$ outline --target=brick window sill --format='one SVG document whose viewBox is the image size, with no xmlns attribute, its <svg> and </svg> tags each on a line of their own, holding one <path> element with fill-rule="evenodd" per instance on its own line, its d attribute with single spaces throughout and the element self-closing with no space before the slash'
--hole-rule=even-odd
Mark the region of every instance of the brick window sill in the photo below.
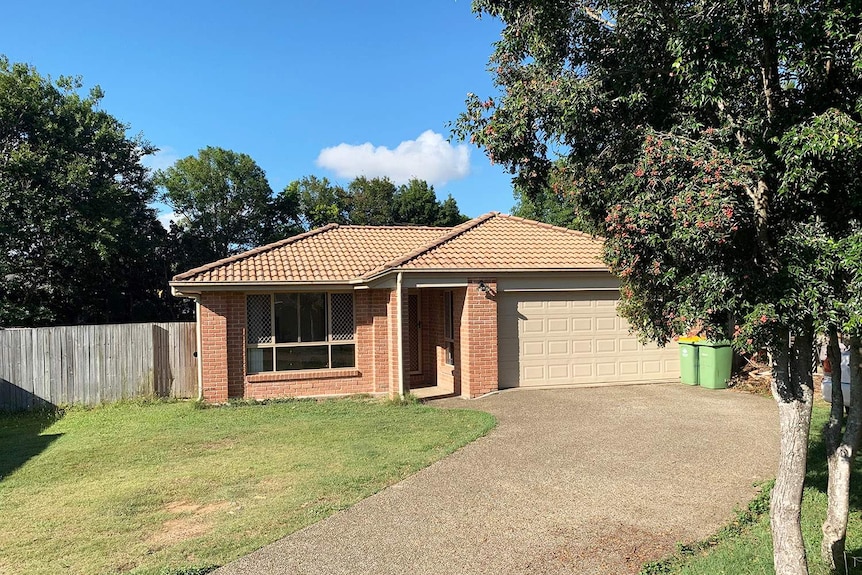
<svg viewBox="0 0 862 575">
<path fill-rule="evenodd" d="M 344 369 L 304 370 L 261 373 L 251 375 L 247 375 L 247 381 L 251 384 L 255 383 L 316 380 L 357 377 L 361 376 L 361 372 L 355 368 L 346 368 Z"/>
</svg>

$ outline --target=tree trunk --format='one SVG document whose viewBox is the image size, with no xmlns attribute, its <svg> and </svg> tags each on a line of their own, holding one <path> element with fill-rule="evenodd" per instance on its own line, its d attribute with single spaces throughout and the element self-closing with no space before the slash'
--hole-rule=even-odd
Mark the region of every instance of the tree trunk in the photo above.
<svg viewBox="0 0 862 575">
<path fill-rule="evenodd" d="M 770 513 L 775 573 L 783 575 L 808 575 L 806 556 L 801 527 L 801 507 L 813 398 L 812 372 L 813 356 L 813 331 L 807 325 L 791 344 L 789 332 L 785 332 L 783 339 L 771 350 L 773 374 L 772 391 L 778 405 L 780 429 L 780 449 L 778 471 L 771 498 Z"/>
<path fill-rule="evenodd" d="M 834 346 L 830 332 L 830 348 L 828 354 L 832 368 L 832 405 L 826 431 L 828 472 L 828 502 L 826 518 L 822 527 L 823 535 L 821 554 L 825 562 L 833 570 L 842 563 L 846 539 L 846 531 L 849 514 L 849 494 L 851 473 L 862 430 L 862 373 L 860 373 L 860 340 L 857 336 L 850 339 L 850 397 L 851 403 L 844 433 L 840 436 L 841 422 L 843 415 L 843 395 L 841 389 L 841 377 L 840 352 L 836 333 Z M 838 422 L 837 426 L 832 422 L 835 418 Z"/>
</svg>

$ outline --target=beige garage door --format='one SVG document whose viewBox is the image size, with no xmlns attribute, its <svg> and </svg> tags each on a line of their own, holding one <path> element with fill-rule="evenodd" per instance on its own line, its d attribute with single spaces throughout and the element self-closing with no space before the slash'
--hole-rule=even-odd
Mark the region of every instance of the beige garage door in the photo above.
<svg viewBox="0 0 862 575">
<path fill-rule="evenodd" d="M 578 292 L 530 292 L 502 294 L 498 303 L 499 357 L 499 388 L 627 382 L 668 381 L 679 377 L 678 347 L 674 343 L 662 349 L 653 344 L 641 345 L 635 336 L 629 334 L 627 322 L 616 314 L 618 291 L 582 291 Z"/>
</svg>

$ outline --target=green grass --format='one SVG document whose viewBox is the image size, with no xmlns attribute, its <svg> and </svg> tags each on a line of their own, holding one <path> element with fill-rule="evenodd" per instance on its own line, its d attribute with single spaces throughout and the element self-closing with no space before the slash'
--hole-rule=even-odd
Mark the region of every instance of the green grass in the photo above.
<svg viewBox="0 0 862 575">
<path fill-rule="evenodd" d="M 754 512 L 740 514 L 743 523 L 737 528 L 732 524 L 708 541 L 681 548 L 681 553 L 659 564 L 647 565 L 641 572 L 645 575 L 671 574 L 682 575 L 774 575 L 772 560 L 772 541 L 769 526 L 767 489 L 753 504 Z M 821 526 L 826 512 L 827 466 L 825 456 L 825 447 L 822 440 L 822 429 L 828 418 L 829 405 L 818 399 L 815 404 L 812 421 L 807 474 L 803 502 L 803 534 L 806 544 L 811 575 L 829 575 L 830 571 L 820 559 Z M 862 514 L 859 510 L 862 503 L 862 486 L 858 480 L 862 465 L 857 463 L 851 485 L 851 509 L 848 531 L 847 550 L 851 555 L 862 556 Z M 858 566 L 852 573 L 862 573 Z"/>
<path fill-rule="evenodd" d="M 1 574 L 106 573 L 160 574 L 182 569 L 221 565 L 348 506 L 426 466 L 484 434 L 495 425 L 492 415 L 466 410 L 440 410 L 416 404 L 393 405 L 367 400 L 299 401 L 202 409 L 188 403 L 125 403 L 93 409 L 72 409 L 57 419 L 44 415 L 0 415 L 0 570 Z"/>
</svg>

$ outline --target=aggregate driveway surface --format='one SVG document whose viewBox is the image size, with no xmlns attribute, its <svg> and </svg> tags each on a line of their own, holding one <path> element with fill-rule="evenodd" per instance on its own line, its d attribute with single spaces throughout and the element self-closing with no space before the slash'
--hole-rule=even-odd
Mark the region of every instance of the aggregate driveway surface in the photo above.
<svg viewBox="0 0 862 575">
<path fill-rule="evenodd" d="M 674 552 L 675 542 L 701 540 L 732 518 L 734 508 L 745 504 L 755 493 L 753 483 L 774 476 L 777 458 L 777 413 L 771 399 L 729 391 L 716 391 L 676 384 L 550 390 L 510 391 L 472 401 L 446 399 L 435 405 L 485 410 L 498 416 L 498 426 L 486 436 L 441 461 L 346 510 L 295 533 L 216 571 L 219 575 L 260 574 L 474 574 L 637 573 L 642 563 Z"/>
</svg>

